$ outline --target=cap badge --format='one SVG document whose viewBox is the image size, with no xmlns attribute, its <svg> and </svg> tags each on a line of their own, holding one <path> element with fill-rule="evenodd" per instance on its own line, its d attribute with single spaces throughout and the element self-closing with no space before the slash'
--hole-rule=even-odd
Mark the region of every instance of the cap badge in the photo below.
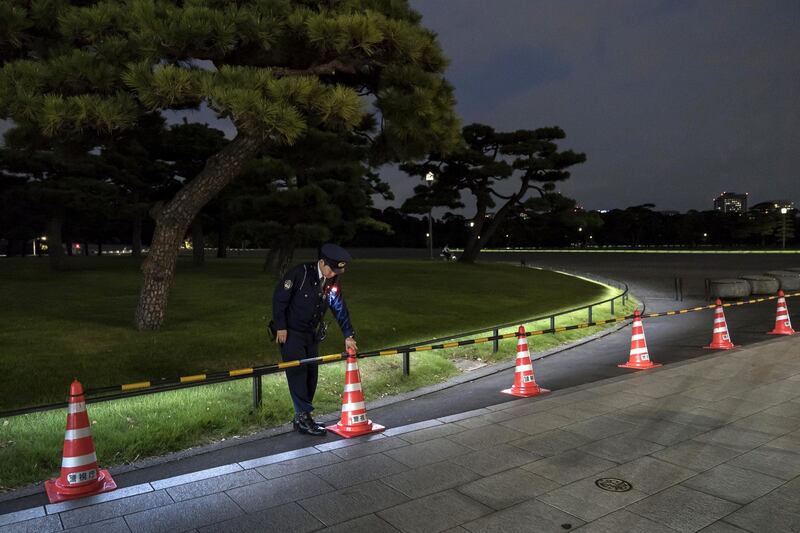
<svg viewBox="0 0 800 533">
<path fill-rule="evenodd" d="M 346 263 L 344 262 L 339 262 L 338 264 L 338 268 L 342 268 L 345 267 Z"/>
</svg>

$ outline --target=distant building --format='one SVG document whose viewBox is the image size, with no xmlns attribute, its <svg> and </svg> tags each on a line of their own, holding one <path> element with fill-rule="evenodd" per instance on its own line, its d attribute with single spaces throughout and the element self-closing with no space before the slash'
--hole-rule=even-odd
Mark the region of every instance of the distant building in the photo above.
<svg viewBox="0 0 800 533">
<path fill-rule="evenodd" d="M 743 194 L 740 194 L 728 192 L 723 192 L 721 195 L 714 199 L 714 210 L 726 213 L 745 213 L 747 210 L 747 203 L 748 197 L 747 193 Z"/>
</svg>

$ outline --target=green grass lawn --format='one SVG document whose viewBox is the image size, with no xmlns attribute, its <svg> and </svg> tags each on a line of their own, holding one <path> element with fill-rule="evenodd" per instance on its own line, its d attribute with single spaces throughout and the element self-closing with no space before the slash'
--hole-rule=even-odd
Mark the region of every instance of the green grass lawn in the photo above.
<svg viewBox="0 0 800 533">
<path fill-rule="evenodd" d="M 64 400 L 71 379 L 76 376 L 89 388 L 206 371 L 230 369 L 278 361 L 277 348 L 269 343 L 265 331 L 275 279 L 261 272 L 259 260 L 210 261 L 200 269 L 185 261 L 180 262 L 165 326 L 158 332 L 138 333 L 131 327 L 140 281 L 137 263 L 123 258 L 83 258 L 73 261 L 71 271 L 50 274 L 46 262 L 30 258 L 0 261 L 0 291 L 4 300 L 0 315 L 2 409 Z M 367 260 L 354 262 L 341 280 L 362 351 L 468 331 L 573 307 L 617 294 L 607 287 L 555 273 L 496 264 L 463 265 L 440 262 Z M 250 379 L 93 405 L 89 406 L 99 458 L 105 467 L 238 435 L 286 422 L 293 411 L 283 375 L 264 376 L 264 405 L 255 411 L 250 404 Z M 0 420 L 0 489 L 44 479 L 58 470 L 66 414 L 59 410 Z M 444 380 L 458 372 L 453 357 L 496 360 L 513 358 L 516 342 L 504 341 L 496 355 L 488 344 L 412 355 L 412 375 L 402 376 L 400 355 L 361 360 L 362 376 L 367 401 Z M 340 409 L 344 365 L 335 363 L 323 366 L 316 403 L 319 414 Z M 532 338 L 534 351 L 593 332 L 595 327 Z M 322 354 L 341 352 L 343 345 L 336 326 L 321 350 Z M 559 320 L 559 325 L 586 321 L 585 311 Z M 594 312 L 596 320 L 609 316 L 606 306 Z M 527 326 L 544 329 L 546 322 Z"/>
</svg>

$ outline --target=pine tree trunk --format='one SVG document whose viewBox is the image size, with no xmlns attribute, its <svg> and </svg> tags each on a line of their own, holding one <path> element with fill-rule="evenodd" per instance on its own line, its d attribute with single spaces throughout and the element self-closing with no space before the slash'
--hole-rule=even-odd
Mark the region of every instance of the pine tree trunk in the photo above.
<svg viewBox="0 0 800 533">
<path fill-rule="evenodd" d="M 132 256 L 135 258 L 141 258 L 142 246 L 142 216 L 140 213 L 136 213 L 133 218 L 132 237 Z"/>
<path fill-rule="evenodd" d="M 458 260 L 461 263 L 474 263 L 480 251 L 481 240 L 478 238 L 481 234 L 485 219 L 486 209 L 484 205 L 478 204 L 475 219 L 476 220 L 475 224 L 470 231 L 464 250 Z"/>
<path fill-rule="evenodd" d="M 477 241 L 477 249 L 475 253 L 476 260 L 483 246 L 487 246 L 497 231 L 506 219 L 509 212 L 510 206 L 516 202 L 516 197 L 512 197 L 512 199 L 502 206 L 497 212 L 481 235 L 481 239 Z"/>
<path fill-rule="evenodd" d="M 102 256 L 103 250 L 103 246 L 102 242 L 98 242 L 97 244 L 98 248 L 98 256 Z"/>
<path fill-rule="evenodd" d="M 470 238 L 468 242 L 458 260 L 459 262 L 463 263 L 467 263 L 471 264 L 475 262 L 480 251 L 480 245 L 478 244 L 479 240 Z"/>
<path fill-rule="evenodd" d="M 238 175 L 242 172 L 246 163 L 256 156 L 261 143 L 256 139 L 239 134 L 235 139 L 207 161 L 205 168 L 190 182 L 180 190 L 172 200 L 155 213 L 156 225 L 149 253 L 142 265 L 144 278 L 135 317 L 135 324 L 138 330 L 158 330 L 165 320 L 168 298 L 180 244 L 189 226 L 201 209 Z"/>
<path fill-rule="evenodd" d="M 476 260 L 483 246 L 488 244 L 495 233 L 505 220 L 510 210 L 511 206 L 515 205 L 518 199 L 523 196 L 525 189 L 515 194 L 497 211 L 489 224 L 484 231 L 484 222 L 486 219 L 486 206 L 478 203 L 476 217 L 477 221 L 469 237 L 463 253 L 459 259 L 459 262 L 468 263 L 474 263 Z"/>
<path fill-rule="evenodd" d="M 198 215 L 195 219 L 191 226 L 192 240 L 192 246 L 193 264 L 196 266 L 202 266 L 204 263 L 204 253 L 205 245 L 203 227 L 200 215 Z"/>
<path fill-rule="evenodd" d="M 54 271 L 59 271 L 64 269 L 65 263 L 65 254 L 62 242 L 62 237 L 63 215 L 57 214 L 49 219 L 46 230 L 50 268 Z"/>
</svg>

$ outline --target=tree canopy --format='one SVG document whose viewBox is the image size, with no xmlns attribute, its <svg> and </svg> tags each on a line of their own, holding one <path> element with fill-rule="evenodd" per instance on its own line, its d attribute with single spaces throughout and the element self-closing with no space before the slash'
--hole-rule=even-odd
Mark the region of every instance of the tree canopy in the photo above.
<svg viewBox="0 0 800 533">
<path fill-rule="evenodd" d="M 402 0 L 330 0 L 319 2 L 299 0 L 188 1 L 142 0 L 68 2 L 64 0 L 11 0 L 0 5 L 0 115 L 54 140 L 75 137 L 95 146 L 109 142 L 123 131 L 136 128 L 145 114 L 199 108 L 233 122 L 237 133 L 230 143 L 206 160 L 203 170 L 154 213 L 156 225 L 153 241 L 143 267 L 144 278 L 136 319 L 138 329 L 156 329 L 163 323 L 178 247 L 197 213 L 267 148 L 295 144 L 311 130 L 342 132 L 369 123 L 361 132 L 369 139 L 369 160 L 373 164 L 419 157 L 430 151 L 445 152 L 457 141 L 458 133 L 452 88 L 442 75 L 447 63 L 433 33 L 421 26 L 421 17 Z"/>
<path fill-rule="evenodd" d="M 424 162 L 401 165 L 401 169 L 413 176 L 425 176 L 432 172 L 434 180 L 428 185 L 421 185 L 414 188 L 415 195 L 404 203 L 404 208 L 410 212 L 425 213 L 433 206 L 464 207 L 461 197 L 462 191 L 469 191 L 476 204 L 475 215 L 471 220 L 469 237 L 460 261 L 473 262 L 484 244 L 490 240 L 507 217 L 527 208 L 536 208 L 542 206 L 530 193 L 538 193 L 538 198 L 555 199 L 555 183 L 570 178 L 570 173 L 567 169 L 586 160 L 586 155 L 569 150 L 560 151 L 556 142 L 567 137 L 559 126 L 509 132 L 498 132 L 488 125 L 471 124 L 463 128 L 461 147 L 448 154 L 432 152 Z M 503 192 L 500 187 L 506 182 L 511 192 Z"/>
</svg>

